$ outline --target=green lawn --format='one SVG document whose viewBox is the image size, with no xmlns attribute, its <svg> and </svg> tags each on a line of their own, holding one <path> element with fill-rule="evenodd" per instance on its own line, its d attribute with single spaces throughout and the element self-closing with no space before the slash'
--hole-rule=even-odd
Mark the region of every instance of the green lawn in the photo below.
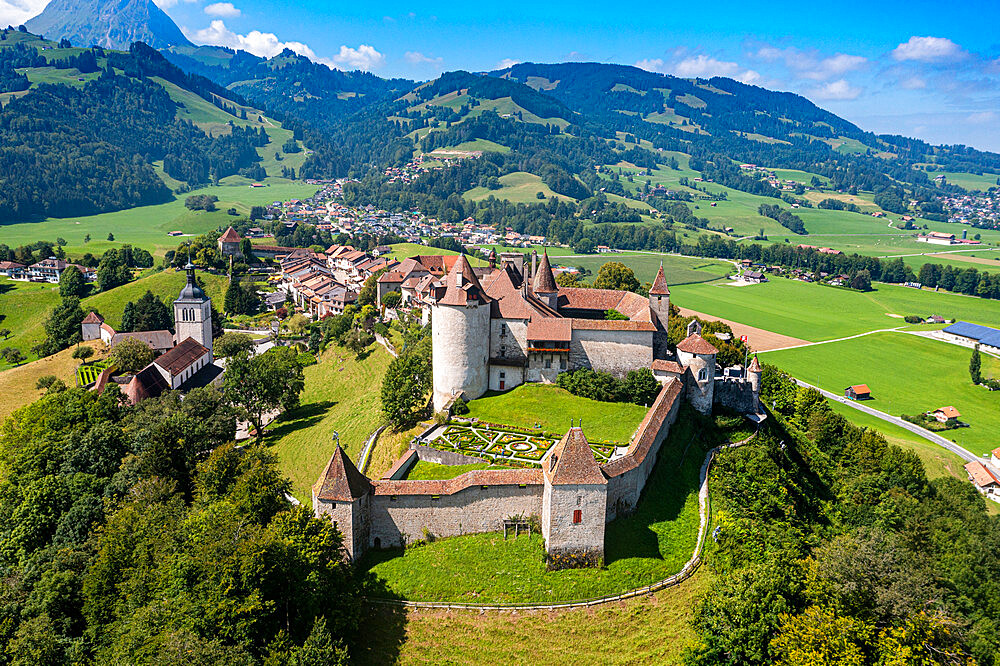
<svg viewBox="0 0 1000 666">
<path fill-rule="evenodd" d="M 904 333 L 893 332 L 876 334 L 844 341 L 760 354 L 762 360 L 775 365 L 801 380 L 840 394 L 848 385 L 866 383 L 871 388 L 874 399 L 864 404 L 892 415 L 914 414 L 953 404 L 962 415 L 961 420 L 972 426 L 939 433 L 977 454 L 986 453 L 1000 444 L 1000 394 L 973 385 L 969 378 L 968 368 L 971 351 L 965 348 Z M 983 376 L 1000 378 L 1000 360 L 983 355 Z"/>
<path fill-rule="evenodd" d="M 0 338 L 0 347 L 14 347 L 20 349 L 24 355 L 30 359 L 36 358 L 30 351 L 31 347 L 41 342 L 45 335 L 43 325 L 49 313 L 60 301 L 58 285 L 17 281 L 4 277 L 0 277 L 0 329 L 7 329 L 11 331 L 11 337 L 4 339 Z M 0 360 L 0 369 L 9 367 L 4 361 Z"/>
<path fill-rule="evenodd" d="M 584 431 L 589 437 L 598 440 L 607 440 L 627 443 L 647 412 L 643 406 L 627 403 L 608 403 L 575 396 L 557 386 L 531 383 L 522 385 L 512 390 L 502 393 L 489 392 L 483 397 L 469 402 L 469 416 L 491 423 L 524 427 L 534 427 L 537 422 L 545 432 L 565 433 L 570 427 L 570 419 L 577 421 L 582 418 Z"/>
<path fill-rule="evenodd" d="M 446 255 L 453 255 L 457 253 L 449 250 L 412 243 L 400 243 L 388 246 L 392 249 L 391 256 L 399 261 L 413 256 Z M 478 266 L 487 265 L 486 261 L 467 255 L 467 258 L 473 266 Z"/>
<path fill-rule="evenodd" d="M 139 279 L 106 292 L 102 292 L 84 299 L 81 304 L 85 313 L 92 309 L 98 310 L 108 324 L 116 329 L 120 324 L 122 312 L 127 301 L 137 301 L 148 290 L 165 302 L 172 311 L 172 303 L 177 297 L 186 282 L 185 272 L 168 269 Z M 222 310 L 223 295 L 228 284 L 226 277 L 200 272 L 198 274 L 205 287 L 206 294 L 211 298 L 216 309 Z"/>
<path fill-rule="evenodd" d="M 418 460 L 404 478 L 408 480 L 442 480 L 454 478 L 470 471 L 486 469 L 510 469 L 502 466 L 492 466 L 487 463 L 479 463 L 460 465 L 447 465 Z"/>
<path fill-rule="evenodd" d="M 316 192 L 317 187 L 298 183 L 272 184 L 264 188 L 251 188 L 241 184 L 204 187 L 176 197 L 173 201 L 162 204 L 140 207 L 109 213 L 71 218 L 49 218 L 40 221 L 0 223 L 0 236 L 4 243 L 12 247 L 41 240 L 55 241 L 58 236 L 68 241 L 65 251 L 76 258 L 86 251 L 98 256 L 106 250 L 127 243 L 141 247 L 161 256 L 166 250 L 176 248 L 185 238 L 167 236 L 167 232 L 177 230 L 192 236 L 228 226 L 232 218 L 225 211 L 233 206 L 240 215 L 248 215 L 253 205 L 265 205 L 273 201 L 308 197 Z M 191 211 L 184 206 L 185 197 L 196 194 L 216 195 L 220 198 L 215 212 Z M 116 240 L 111 242 L 105 240 L 109 232 L 113 232 Z M 88 244 L 83 241 L 88 233 L 92 239 Z"/>
<path fill-rule="evenodd" d="M 690 412 L 684 412 L 663 447 L 635 513 L 607 524 L 605 566 L 599 569 L 582 569 L 547 572 L 543 542 L 540 534 L 504 539 L 502 534 L 490 533 L 448 538 L 400 551 L 371 551 L 362 564 L 383 580 L 390 591 L 410 599 L 488 602 L 553 601 L 587 598 L 624 591 L 658 581 L 680 570 L 693 553 L 698 531 L 698 479 L 704 452 L 694 445 L 679 467 L 684 448 L 702 432 Z"/>
<path fill-rule="evenodd" d="M 992 187 L 997 186 L 1000 175 L 984 173 L 980 175 L 964 172 L 948 172 L 937 171 L 928 173 L 929 179 L 939 175 L 945 175 L 947 183 L 957 185 L 968 190 L 978 190 L 985 191 Z"/>
<path fill-rule="evenodd" d="M 323 354 L 320 363 L 305 368 L 305 386 L 299 408 L 282 416 L 268 430 L 266 441 L 278 456 L 280 469 L 292 482 L 294 496 L 307 504 L 311 501 L 310 489 L 329 460 L 334 448 L 332 436 L 335 431 L 339 433 L 341 445 L 355 463 L 367 438 L 381 422 L 379 391 L 384 374 L 392 358 L 380 345 L 373 345 L 362 361 L 346 349 L 331 347 Z"/>
<path fill-rule="evenodd" d="M 878 283 L 874 291 L 863 293 L 775 277 L 765 284 L 738 287 L 715 283 L 671 287 L 672 303 L 701 312 L 783 334 L 811 341 L 829 340 L 883 328 L 892 328 L 903 325 L 902 320 L 887 314 L 928 316 L 932 314 L 994 326 L 1000 325 L 1000 302 L 953 294 Z"/>
</svg>

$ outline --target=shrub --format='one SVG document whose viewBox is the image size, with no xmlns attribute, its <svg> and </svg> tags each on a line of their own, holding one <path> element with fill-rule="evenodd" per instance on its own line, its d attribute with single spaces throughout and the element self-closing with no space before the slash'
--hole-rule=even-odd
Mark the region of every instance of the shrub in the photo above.
<svg viewBox="0 0 1000 666">
<path fill-rule="evenodd" d="M 37 380 L 35 389 L 48 389 L 58 379 L 53 375 L 44 375 Z"/>
<path fill-rule="evenodd" d="M 904 317 L 904 321 L 909 324 L 919 324 L 923 322 L 923 318 L 918 316 L 913 315 L 909 315 Z"/>
</svg>

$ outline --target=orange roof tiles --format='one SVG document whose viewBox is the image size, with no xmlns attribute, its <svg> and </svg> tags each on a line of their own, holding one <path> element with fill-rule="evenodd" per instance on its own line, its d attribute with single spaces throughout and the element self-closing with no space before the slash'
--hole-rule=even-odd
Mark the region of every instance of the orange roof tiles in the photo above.
<svg viewBox="0 0 1000 666">
<path fill-rule="evenodd" d="M 553 485 L 605 485 L 607 481 L 594 457 L 593 453 L 581 427 L 572 427 L 553 448 L 543 465 L 548 465 L 550 482 Z"/>
<path fill-rule="evenodd" d="M 693 333 L 677 345 L 677 349 L 687 353 L 704 355 L 717 354 L 718 350 L 698 333 Z"/>
<path fill-rule="evenodd" d="M 373 486 L 370 480 L 359 471 L 338 443 L 331 458 L 319 479 L 312 489 L 318 499 L 337 501 L 351 501 L 373 491 Z"/>
<path fill-rule="evenodd" d="M 981 488 L 992 486 L 1000 486 L 1000 481 L 981 461 L 972 461 L 964 466 L 967 472 L 975 485 Z"/>
<path fill-rule="evenodd" d="M 649 291 L 650 295 L 669 295 L 669 291 L 663 269 L 662 260 L 660 266 L 653 283 Z"/>
</svg>

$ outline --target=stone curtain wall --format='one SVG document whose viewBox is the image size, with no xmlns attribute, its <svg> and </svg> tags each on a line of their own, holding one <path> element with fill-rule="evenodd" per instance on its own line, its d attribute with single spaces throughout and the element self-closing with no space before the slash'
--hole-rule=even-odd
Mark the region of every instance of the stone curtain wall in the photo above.
<svg viewBox="0 0 1000 666">
<path fill-rule="evenodd" d="M 754 394 L 751 382 L 743 380 L 728 380 L 716 379 L 714 390 L 714 403 L 741 413 L 757 413 L 757 398 Z"/>
<path fill-rule="evenodd" d="M 618 377 L 623 377 L 629 370 L 651 366 L 652 360 L 652 339 L 653 335 L 651 331 L 626 331 L 574 329 L 570 349 L 569 370 L 586 368 L 608 372 Z"/>
<path fill-rule="evenodd" d="M 601 467 L 608 478 L 606 519 L 610 521 L 632 512 L 636 506 L 646 482 L 651 473 L 661 447 L 678 415 L 685 383 L 678 379 L 670 379 L 666 383 L 641 423 L 626 455 Z"/>
<path fill-rule="evenodd" d="M 540 516 L 542 509 L 542 484 L 509 485 L 472 486 L 452 494 L 428 495 L 421 494 L 395 495 L 375 494 L 371 509 L 371 546 L 377 538 L 382 548 L 403 545 L 424 537 L 424 529 L 436 538 L 502 530 L 504 519 L 513 515 Z"/>
<path fill-rule="evenodd" d="M 411 444 L 411 449 L 416 452 L 420 460 L 432 463 L 447 465 L 463 465 L 490 462 L 486 459 L 462 454 L 450 451 L 446 451 L 423 445 L 415 444 Z"/>
</svg>

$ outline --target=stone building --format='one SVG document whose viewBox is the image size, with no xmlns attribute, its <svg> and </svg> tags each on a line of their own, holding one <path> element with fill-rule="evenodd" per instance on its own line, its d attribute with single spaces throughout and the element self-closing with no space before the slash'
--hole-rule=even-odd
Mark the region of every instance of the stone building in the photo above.
<svg viewBox="0 0 1000 666">
<path fill-rule="evenodd" d="M 242 252 L 240 246 L 243 239 L 235 229 L 230 226 L 226 230 L 219 238 L 217 242 L 219 251 L 222 256 L 233 257 L 237 259 L 243 258 Z"/>
</svg>

